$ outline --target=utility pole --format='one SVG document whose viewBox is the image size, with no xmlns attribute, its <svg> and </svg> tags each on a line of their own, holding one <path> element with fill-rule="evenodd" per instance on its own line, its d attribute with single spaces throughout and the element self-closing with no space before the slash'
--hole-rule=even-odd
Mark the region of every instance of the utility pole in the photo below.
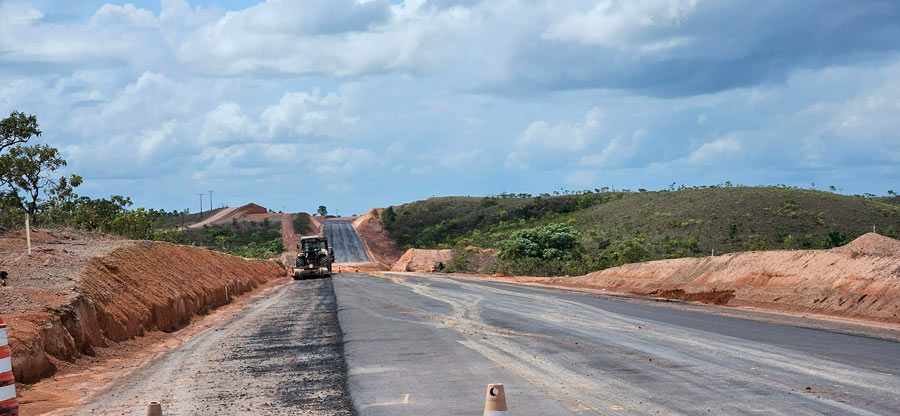
<svg viewBox="0 0 900 416">
<path fill-rule="evenodd" d="M 209 192 L 209 198 L 210 202 L 209 204 L 210 210 L 213 210 L 214 208 L 212 197 L 212 195 L 213 191 L 211 190 L 207 192 Z"/>
<path fill-rule="evenodd" d="M 200 196 L 200 220 L 202 220 L 203 219 L 202 214 L 203 214 L 202 205 L 202 201 L 204 194 L 202 193 L 197 194 Z"/>
</svg>

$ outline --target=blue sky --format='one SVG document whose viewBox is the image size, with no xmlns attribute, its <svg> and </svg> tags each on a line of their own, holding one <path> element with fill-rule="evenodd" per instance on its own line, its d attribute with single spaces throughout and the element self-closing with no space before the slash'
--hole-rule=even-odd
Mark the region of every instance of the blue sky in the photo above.
<svg viewBox="0 0 900 416">
<path fill-rule="evenodd" d="M 799 1 L 607 0 L 599 1 L 427 0 L 195 1 L 173 0 L 132 2 L 0 0 L 0 114 L 18 110 L 38 115 L 44 134 L 39 141 L 60 147 L 69 162 L 68 171 L 84 175 L 83 195 L 129 194 L 139 206 L 198 210 L 197 193 L 214 190 L 214 202 L 235 205 L 253 201 L 277 210 L 311 211 L 321 203 L 344 215 L 438 195 L 474 195 L 609 187 L 660 189 L 672 184 L 705 185 L 724 182 L 844 188 L 845 193 L 900 191 L 900 3 L 893 1 Z"/>
</svg>

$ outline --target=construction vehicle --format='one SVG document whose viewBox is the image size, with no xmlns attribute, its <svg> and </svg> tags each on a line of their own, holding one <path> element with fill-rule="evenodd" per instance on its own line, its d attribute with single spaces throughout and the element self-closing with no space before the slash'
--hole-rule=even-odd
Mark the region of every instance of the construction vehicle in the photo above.
<svg viewBox="0 0 900 416">
<path fill-rule="evenodd" d="M 328 245 L 328 241 L 325 236 L 317 235 L 302 237 L 300 242 L 297 246 L 299 253 L 295 262 L 295 266 L 292 270 L 292 276 L 296 280 L 308 277 L 327 277 L 332 275 L 332 264 L 334 261 L 334 249 Z"/>
</svg>

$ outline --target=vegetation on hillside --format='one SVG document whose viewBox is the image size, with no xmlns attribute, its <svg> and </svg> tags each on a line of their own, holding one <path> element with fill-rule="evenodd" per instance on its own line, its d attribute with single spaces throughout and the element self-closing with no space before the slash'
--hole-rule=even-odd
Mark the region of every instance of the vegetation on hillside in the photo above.
<svg viewBox="0 0 900 416">
<path fill-rule="evenodd" d="M 432 198 L 385 209 L 382 219 L 391 237 L 404 247 L 429 248 L 462 248 L 470 245 L 501 250 L 498 261 L 491 264 L 492 269 L 477 271 L 549 275 L 579 274 L 632 262 L 753 250 L 782 249 L 823 249 L 842 245 L 875 227 L 879 233 L 893 237 L 900 235 L 900 199 L 891 192 L 887 198 L 870 195 L 842 195 L 830 192 L 781 186 L 767 187 L 747 187 L 725 184 L 716 186 L 633 192 L 602 189 L 541 195 L 505 194 L 485 198 L 462 197 Z M 547 257 L 543 254 L 542 235 L 569 235 L 569 229 L 577 232 L 577 244 Z"/>
<path fill-rule="evenodd" d="M 298 213 L 292 215 L 292 228 L 294 232 L 299 235 L 305 235 L 309 230 L 310 226 L 310 222 L 309 218 L 306 214 L 302 213 Z"/>
</svg>

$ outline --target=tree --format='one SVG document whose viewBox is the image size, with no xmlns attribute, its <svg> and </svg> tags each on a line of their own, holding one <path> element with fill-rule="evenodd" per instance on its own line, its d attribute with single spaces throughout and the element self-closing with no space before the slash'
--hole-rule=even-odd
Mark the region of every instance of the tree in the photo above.
<svg viewBox="0 0 900 416">
<path fill-rule="evenodd" d="M 0 156 L 0 182 L 9 188 L 8 193 L 21 209 L 29 213 L 32 217 L 36 217 L 40 206 L 41 195 L 60 186 L 60 180 L 52 179 L 50 175 L 61 167 L 66 166 L 66 162 L 61 156 L 58 150 L 46 145 L 24 146 L 19 144 L 9 150 L 7 154 Z"/>
<path fill-rule="evenodd" d="M 18 111 L 12 111 L 10 116 L 0 121 L 0 152 L 9 147 L 19 144 L 24 144 L 32 137 L 40 136 L 42 132 L 38 128 L 37 118 L 33 115 L 27 115 Z"/>
<path fill-rule="evenodd" d="M 326 206 L 322 205 L 320 205 L 317 210 L 318 215 L 321 216 L 326 216 L 327 214 L 327 210 Z"/>
</svg>

